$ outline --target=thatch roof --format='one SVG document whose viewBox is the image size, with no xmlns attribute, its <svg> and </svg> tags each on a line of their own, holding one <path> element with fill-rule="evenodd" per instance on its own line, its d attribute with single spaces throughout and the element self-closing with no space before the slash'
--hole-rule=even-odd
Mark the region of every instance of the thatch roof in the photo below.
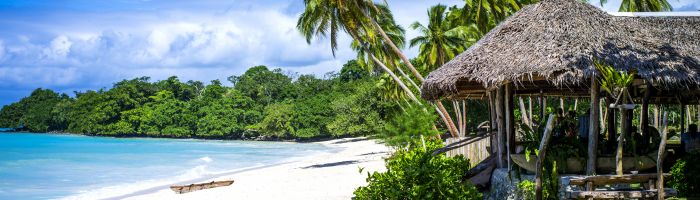
<svg viewBox="0 0 700 200">
<path fill-rule="evenodd" d="M 573 0 L 543 0 L 542 2 L 525 7 L 494 28 L 475 44 L 446 64 L 429 74 L 421 89 L 423 98 L 430 100 L 455 96 L 460 92 L 458 87 L 463 88 L 465 84 L 472 88 L 489 89 L 506 82 L 520 83 L 542 78 L 555 86 L 565 88 L 569 86 L 588 83 L 588 78 L 596 71 L 592 63 L 594 58 L 608 63 L 621 70 L 637 69 L 639 77 L 649 81 L 657 87 L 697 86 L 700 81 L 700 17 L 633 17 L 613 16 L 591 5 Z"/>
</svg>

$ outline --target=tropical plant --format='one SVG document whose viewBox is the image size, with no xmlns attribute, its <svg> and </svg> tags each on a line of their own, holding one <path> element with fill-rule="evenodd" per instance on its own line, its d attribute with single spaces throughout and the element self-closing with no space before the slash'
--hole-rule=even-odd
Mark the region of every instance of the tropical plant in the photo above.
<svg viewBox="0 0 700 200">
<path fill-rule="evenodd" d="M 620 12 L 655 12 L 668 11 L 672 11 L 672 7 L 667 0 L 622 0 L 620 6 L 618 10 Z M 600 0 L 600 5 L 606 4 L 609 0 Z"/>
<path fill-rule="evenodd" d="M 631 103 L 631 98 L 629 95 L 629 91 L 627 91 L 628 86 L 630 86 L 633 81 L 636 74 L 636 68 L 629 72 L 619 71 L 615 70 L 611 65 L 601 62 L 603 61 L 594 60 L 594 65 L 600 74 L 600 78 L 598 80 L 602 89 L 603 89 L 614 97 L 616 98 L 616 103 L 621 100 L 625 101 L 629 99 Z"/>
<path fill-rule="evenodd" d="M 405 112 L 399 114 L 388 120 L 384 130 L 380 136 L 388 145 L 396 147 L 412 147 L 421 145 L 424 139 L 434 138 L 439 132 L 433 129 L 433 123 L 437 117 L 434 112 L 425 112 L 425 106 L 414 106 L 405 108 Z"/>
<path fill-rule="evenodd" d="M 426 26 L 418 22 L 411 24 L 410 28 L 420 31 L 421 35 L 410 40 L 410 47 L 420 46 L 418 58 L 423 64 L 425 71 L 431 71 L 444 64 L 473 44 L 481 35 L 476 26 L 456 26 L 447 19 L 448 14 L 446 6 L 439 4 L 428 9 L 429 24 Z"/>
<path fill-rule="evenodd" d="M 469 170 L 469 161 L 462 156 L 450 157 L 443 155 L 433 156 L 431 152 L 443 146 L 440 141 L 430 140 L 426 140 L 427 148 L 413 148 L 409 150 L 399 150 L 391 157 L 386 160 L 387 172 L 381 172 L 368 173 L 367 181 L 368 185 L 356 189 L 354 193 L 356 199 L 482 199 L 482 195 L 477 191 L 475 187 L 462 179 L 463 174 Z"/>
<path fill-rule="evenodd" d="M 671 178 L 669 181 L 669 185 L 678 191 L 678 195 L 681 197 L 700 197 L 700 194 L 696 191 L 700 190 L 700 168 L 696 166 L 700 165 L 700 152 L 695 151 L 687 154 L 676 162 L 673 166 L 670 172 Z"/>
<path fill-rule="evenodd" d="M 331 46 L 333 53 L 337 47 L 337 37 L 340 30 L 343 30 L 351 36 L 361 51 L 367 53 L 369 58 L 378 65 L 387 73 L 391 75 L 392 79 L 404 89 L 409 96 L 415 96 L 397 76 L 380 60 L 382 57 L 375 54 L 379 51 L 380 47 L 386 45 L 395 55 L 399 57 L 412 72 L 415 77 L 420 83 L 424 80 L 422 76 L 415 68 L 390 37 L 385 30 L 386 24 L 390 24 L 394 21 L 390 11 L 386 5 L 381 4 L 377 4 L 372 1 L 364 0 L 343 1 L 339 0 L 305 0 L 305 10 L 298 19 L 297 27 L 308 42 L 315 36 L 321 36 L 330 35 Z M 440 101 L 435 102 L 437 110 L 442 113 L 443 119 L 453 136 L 457 136 L 457 130 L 448 113 Z"/>
</svg>

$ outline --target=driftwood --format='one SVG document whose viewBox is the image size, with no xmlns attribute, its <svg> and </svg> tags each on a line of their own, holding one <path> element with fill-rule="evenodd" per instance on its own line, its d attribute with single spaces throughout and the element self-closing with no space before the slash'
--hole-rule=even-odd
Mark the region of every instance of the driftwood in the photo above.
<svg viewBox="0 0 700 200">
<path fill-rule="evenodd" d="M 548 143 L 551 137 L 551 133 L 554 125 L 555 116 L 554 114 L 550 114 L 543 134 L 543 138 L 540 145 L 537 159 L 536 163 L 535 184 L 535 195 L 537 200 L 542 200 L 542 182 L 541 178 L 542 172 L 542 163 L 545 157 Z"/>
<path fill-rule="evenodd" d="M 192 184 L 188 185 L 180 186 L 170 186 L 170 189 L 174 191 L 175 193 L 179 194 L 196 191 L 200 190 L 213 188 L 227 186 L 231 185 L 234 181 L 232 180 L 229 180 L 225 181 L 214 181 L 207 183 Z"/>
</svg>

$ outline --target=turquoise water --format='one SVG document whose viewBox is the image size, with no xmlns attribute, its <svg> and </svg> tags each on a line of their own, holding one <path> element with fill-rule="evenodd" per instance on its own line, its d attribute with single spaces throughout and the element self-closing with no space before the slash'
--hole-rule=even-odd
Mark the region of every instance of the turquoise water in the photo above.
<svg viewBox="0 0 700 200">
<path fill-rule="evenodd" d="M 147 188 L 207 177 L 242 169 L 286 162 L 299 157 L 329 151 L 327 147 L 317 144 L 304 144 L 279 142 L 223 141 L 184 139 L 116 138 L 68 135 L 11 133 L 1 133 L 0 138 L 0 199 L 45 199 L 81 197 L 100 198 L 119 196 Z"/>
</svg>

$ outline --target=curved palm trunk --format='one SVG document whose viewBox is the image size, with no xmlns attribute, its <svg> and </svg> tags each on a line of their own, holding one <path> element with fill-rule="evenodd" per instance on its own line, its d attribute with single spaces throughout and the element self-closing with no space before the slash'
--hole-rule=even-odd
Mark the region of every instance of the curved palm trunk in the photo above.
<svg viewBox="0 0 700 200">
<path fill-rule="evenodd" d="M 401 66 L 394 66 L 399 72 L 402 76 L 403 77 L 409 81 L 411 85 L 417 89 L 419 91 L 420 91 L 420 87 L 403 71 L 400 67 Z"/>
<path fill-rule="evenodd" d="M 396 46 L 374 19 L 369 16 L 365 11 L 360 12 L 367 18 L 371 21 L 372 25 L 378 29 L 386 43 L 389 44 L 393 51 L 405 62 L 407 66 L 413 73 L 418 79 L 420 83 L 424 82 L 424 79 L 406 57 Z M 451 134 L 451 136 L 456 137 L 458 136 L 457 129 L 452 119 L 447 111 L 441 101 L 435 101 L 436 109 L 441 115 L 443 120 Z M 356 40 L 362 43 L 362 40 L 360 40 L 356 32 L 351 30 L 351 36 Z M 371 54 L 370 54 L 375 62 L 380 63 L 378 59 Z M 402 81 L 398 80 L 396 81 L 405 86 Z M 385 68 L 390 72 L 390 70 L 381 64 Z M 390 75 L 394 73 L 392 71 Z"/>
<path fill-rule="evenodd" d="M 399 77 L 390 70 L 387 66 L 382 63 L 370 52 L 366 51 L 370 56 L 373 61 L 378 65 L 394 79 L 399 85 L 413 101 L 420 105 L 422 105 L 422 104 L 416 97 L 411 90 L 407 87 L 403 81 L 401 81 Z"/>
<path fill-rule="evenodd" d="M 384 40 L 391 48 L 401 59 L 407 66 L 412 72 L 417 79 L 418 79 L 420 83 L 424 82 L 424 78 L 422 76 L 411 63 L 405 55 L 398 48 L 374 19 L 369 16 L 366 12 L 362 12 L 365 17 L 371 20 L 372 25 L 377 29 Z M 444 120 L 453 137 L 457 137 L 457 129 L 452 118 L 450 116 L 441 101 L 437 100 L 435 103 L 438 108 L 439 112 L 442 112 L 444 116 Z"/>
</svg>

